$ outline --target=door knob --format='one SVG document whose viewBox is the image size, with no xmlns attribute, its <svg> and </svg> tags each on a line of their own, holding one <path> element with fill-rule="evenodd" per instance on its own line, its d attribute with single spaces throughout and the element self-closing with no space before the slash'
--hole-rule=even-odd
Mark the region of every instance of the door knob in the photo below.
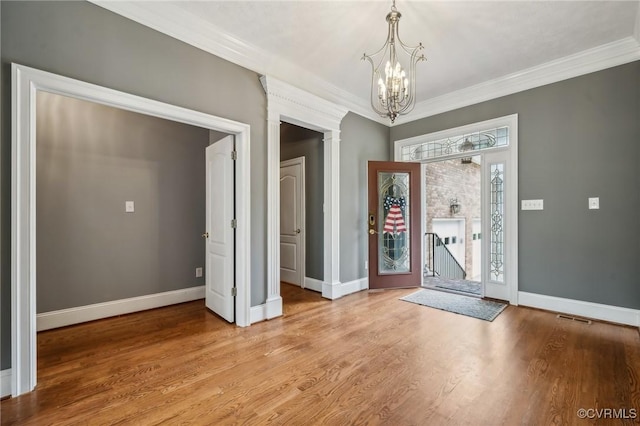
<svg viewBox="0 0 640 426">
<path fill-rule="evenodd" d="M 297 230 L 296 228 L 296 234 L 300 234 L 301 232 L 302 231 L 298 228 Z"/>
<path fill-rule="evenodd" d="M 202 234 L 203 239 L 204 238 L 208 238 L 209 236 L 208 232 L 206 232 Z"/>
</svg>

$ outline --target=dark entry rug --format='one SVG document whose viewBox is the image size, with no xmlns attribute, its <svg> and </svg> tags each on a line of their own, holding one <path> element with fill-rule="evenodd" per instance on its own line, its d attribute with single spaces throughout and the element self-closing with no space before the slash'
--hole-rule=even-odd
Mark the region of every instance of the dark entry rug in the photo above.
<svg viewBox="0 0 640 426">
<path fill-rule="evenodd" d="M 507 304 L 472 297 L 433 290 L 423 289 L 399 299 L 405 301 L 476 318 L 488 321 L 493 321 L 507 306 Z"/>
<path fill-rule="evenodd" d="M 481 283 L 476 281 L 438 277 L 425 277 L 424 282 L 424 287 L 434 287 L 477 295 L 481 295 Z"/>
</svg>

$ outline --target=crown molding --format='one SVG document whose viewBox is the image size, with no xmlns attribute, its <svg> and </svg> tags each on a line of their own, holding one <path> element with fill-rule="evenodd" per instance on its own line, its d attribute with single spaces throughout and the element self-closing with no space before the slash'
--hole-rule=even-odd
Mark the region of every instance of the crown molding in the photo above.
<svg viewBox="0 0 640 426">
<path fill-rule="evenodd" d="M 334 103 L 284 82 L 271 76 L 263 75 L 260 80 L 269 100 L 269 110 L 274 102 L 278 104 L 279 110 L 284 111 L 285 117 L 287 111 L 295 111 L 292 115 L 296 115 L 301 108 L 315 115 L 314 123 L 322 125 L 315 130 L 321 131 L 332 128 L 339 129 L 342 120 L 349 110 L 344 106 Z"/>
<path fill-rule="evenodd" d="M 390 124 L 388 119 L 379 116 L 371 109 L 368 99 L 361 98 L 322 79 L 311 72 L 283 58 L 274 59 L 272 55 L 228 33 L 197 16 L 184 10 L 175 4 L 166 2 L 153 2 L 88 0 L 93 3 L 108 10 L 175 38 L 231 62 L 260 74 L 272 76 L 284 82 L 294 83 L 299 88 L 326 100 L 345 107 L 349 110 L 368 119 L 391 127 L 414 121 L 434 115 L 526 90 L 631 62 L 640 59 L 640 6 L 637 13 L 634 34 L 626 38 L 475 85 L 417 103 L 410 115 L 399 116 L 394 124 Z"/>
<path fill-rule="evenodd" d="M 410 116 L 402 116 L 397 119 L 395 125 L 403 124 L 427 117 L 534 88 L 635 61 L 640 59 L 640 44 L 633 36 L 622 39 L 533 67 L 492 80 L 426 100 L 417 104 Z"/>
<path fill-rule="evenodd" d="M 343 89 L 331 84 L 305 69 L 283 58 L 274 59 L 272 55 L 238 38 L 216 26 L 172 3 L 166 2 L 150 2 L 95 0 L 88 0 L 93 4 L 189 44 L 216 56 L 260 74 L 272 76 L 283 81 L 294 82 L 296 86 L 331 102 L 344 106 L 350 111 L 387 126 L 389 122 L 372 111 L 368 102 Z"/>
</svg>

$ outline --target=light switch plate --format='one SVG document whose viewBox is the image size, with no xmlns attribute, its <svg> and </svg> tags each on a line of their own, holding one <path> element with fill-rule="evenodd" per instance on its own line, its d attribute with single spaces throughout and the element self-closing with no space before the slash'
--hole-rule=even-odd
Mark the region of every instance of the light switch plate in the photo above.
<svg viewBox="0 0 640 426">
<path fill-rule="evenodd" d="M 127 213 L 133 212 L 135 211 L 134 202 L 135 201 L 126 201 L 125 204 L 125 212 L 129 212 Z"/>
<path fill-rule="evenodd" d="M 543 199 L 536 199 L 532 200 L 521 200 L 521 210 L 543 210 L 544 206 Z"/>
<path fill-rule="evenodd" d="M 591 197 L 588 199 L 588 203 L 589 209 L 599 209 L 599 197 Z"/>
<path fill-rule="evenodd" d="M 201 267 L 197 267 L 195 270 L 195 274 L 196 278 L 204 276 L 203 275 L 203 268 Z"/>
</svg>

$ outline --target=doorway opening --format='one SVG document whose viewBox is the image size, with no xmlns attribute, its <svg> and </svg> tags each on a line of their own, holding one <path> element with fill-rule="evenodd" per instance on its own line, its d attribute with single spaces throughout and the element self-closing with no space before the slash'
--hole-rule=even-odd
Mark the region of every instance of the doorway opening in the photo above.
<svg viewBox="0 0 640 426">
<path fill-rule="evenodd" d="M 339 281 L 339 161 L 340 123 L 347 112 L 346 108 L 339 106 L 268 76 L 262 76 L 260 80 L 267 95 L 268 111 L 267 163 L 267 296 L 264 305 L 254 311 L 252 322 L 273 318 L 282 315 L 282 299 L 280 291 L 280 156 L 281 124 L 284 122 L 322 133 L 323 137 L 323 191 L 322 195 L 323 241 L 323 256 L 322 296 L 331 300 L 345 295 L 345 290 Z"/>
<path fill-rule="evenodd" d="M 324 264 L 324 235 L 323 213 L 324 171 L 323 133 L 284 122 L 280 126 L 280 279 L 283 286 L 288 284 L 322 293 L 322 284 Z M 290 293 L 282 293 L 283 303 L 287 303 L 285 295 Z"/>
<path fill-rule="evenodd" d="M 424 287 L 479 297 L 483 295 L 481 271 L 482 267 L 480 244 L 482 235 L 481 228 L 481 156 L 477 155 L 465 160 L 453 159 L 430 162 L 423 166 L 425 215 L 424 219 L 426 230 L 423 241 L 425 256 L 423 282 Z"/>
<path fill-rule="evenodd" d="M 447 161 L 474 169 L 474 164 L 479 165 L 480 193 L 480 215 L 477 209 L 472 207 L 478 195 L 461 203 L 466 184 L 474 179 L 463 180 L 454 186 L 443 184 L 444 192 L 432 194 L 441 204 L 441 212 L 427 215 L 428 206 L 425 202 L 421 211 L 424 241 L 421 257 L 425 266 L 423 278 L 453 275 L 456 280 L 480 277 L 481 287 L 480 296 L 505 300 L 517 306 L 518 293 L 518 114 L 506 116 L 401 140 L 394 141 L 394 161 L 421 163 L 423 192 L 428 184 L 426 177 L 428 167 L 443 167 Z M 450 260 L 445 264 L 452 270 L 445 275 L 436 267 L 445 268 L 434 263 L 434 256 L 443 256 Z M 445 227 L 441 232 L 451 233 L 436 238 L 433 231 L 434 219 L 443 219 L 439 225 Z M 461 237 L 464 243 L 463 254 L 459 246 Z M 464 219 L 464 232 L 461 231 L 460 219 Z M 469 291 L 469 287 L 459 287 L 456 291 L 462 290 Z M 477 194 L 477 185 L 469 192 Z"/>
<path fill-rule="evenodd" d="M 211 228 L 208 211 L 218 216 L 224 204 L 216 200 L 215 210 L 205 205 L 210 182 L 205 177 L 205 152 L 220 145 L 209 145 L 221 138 L 207 129 L 44 91 L 37 91 L 36 98 L 36 224 L 37 327 L 39 331 L 176 303 L 186 302 L 204 297 L 205 280 L 233 282 L 232 277 L 219 278 L 232 262 L 217 262 L 213 278 L 201 235 Z M 214 190 L 229 186 L 226 191 L 233 192 L 233 182 L 222 182 L 216 178 Z M 228 197 L 227 211 L 233 212 L 233 197 Z M 212 240 L 222 232 L 211 232 Z M 219 308 L 213 310 L 220 315 L 225 315 Z M 145 303 L 135 302 L 144 296 Z"/>
<path fill-rule="evenodd" d="M 12 63 L 13 100 L 12 105 L 13 122 L 12 131 L 12 258 L 11 266 L 12 314 L 12 346 L 11 394 L 17 396 L 33 390 L 37 382 L 36 371 L 37 350 L 36 339 L 37 322 L 36 313 L 36 203 L 35 185 L 37 177 L 36 170 L 36 96 L 38 92 L 47 92 L 75 98 L 232 135 L 235 139 L 237 155 L 235 179 L 238 190 L 235 195 L 236 205 L 236 243 L 234 253 L 233 271 L 235 275 L 236 294 L 234 303 L 237 326 L 248 326 L 250 322 L 250 218 L 250 179 L 249 126 L 244 124 L 83 82 Z M 145 297 L 132 299 L 134 304 L 147 303 Z M 99 306 L 101 310 L 108 310 L 112 307 L 108 304 Z M 162 295 L 170 299 L 176 294 Z"/>
</svg>

